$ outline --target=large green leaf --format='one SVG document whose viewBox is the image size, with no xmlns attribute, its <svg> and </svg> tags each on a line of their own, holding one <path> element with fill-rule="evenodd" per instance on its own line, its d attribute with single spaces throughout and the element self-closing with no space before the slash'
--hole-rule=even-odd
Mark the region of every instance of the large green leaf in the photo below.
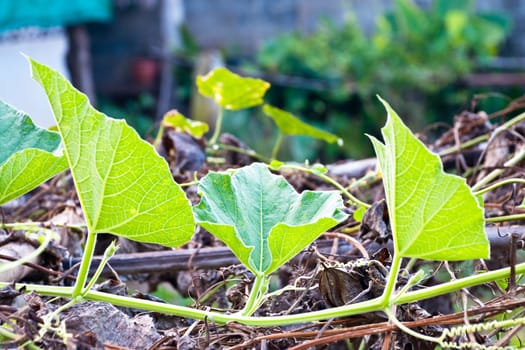
<svg viewBox="0 0 525 350">
<path fill-rule="evenodd" d="M 17 110 L 8 104 L 0 100 L 0 145 L 3 145 L 0 149 L 0 164 L 4 163 L 10 156 L 19 151 L 30 148 L 36 148 L 51 152 L 55 151 L 59 146 L 61 139 L 58 133 L 49 131 L 34 125 L 29 116 Z"/>
<path fill-rule="evenodd" d="M 298 253 L 325 231 L 345 219 L 346 215 L 341 210 L 343 203 L 338 192 L 322 192 L 306 191 L 299 195 L 283 177 L 271 174 L 264 164 L 255 163 L 234 172 L 224 173 L 212 172 L 202 179 L 199 188 L 202 200 L 194 209 L 195 216 L 198 223 L 225 243 L 246 267 L 256 274 L 270 274 Z"/>
<path fill-rule="evenodd" d="M 221 67 L 214 70 L 204 76 L 197 76 L 197 84 L 199 92 L 204 96 L 211 98 L 220 106 L 229 110 L 236 110 L 255 106 L 259 105 L 263 102 L 263 98 L 270 85 L 269 83 L 260 79 L 242 77 L 232 72 L 225 68 Z"/>
<path fill-rule="evenodd" d="M 63 156 L 56 156 L 51 153 L 57 149 L 61 140 L 59 134 L 35 126 L 29 116 L 19 111 L 0 100 L 0 142 L 3 146 L 0 150 L 0 205 L 5 203 L 31 190 L 58 173 L 64 170 L 67 166 L 67 162 Z"/>
<path fill-rule="evenodd" d="M 68 160 L 90 232 L 95 233 L 106 232 L 116 234 L 138 241 L 162 244 L 168 246 L 178 246 L 191 238 L 194 230 L 194 222 L 190 204 L 182 190 L 173 180 L 166 162 L 156 153 L 151 145 L 141 139 L 136 132 L 123 121 L 110 118 L 92 108 L 86 96 L 78 91 L 62 76 L 52 69 L 29 58 L 34 78 L 43 86 L 50 102 L 64 145 L 64 151 Z"/>
<path fill-rule="evenodd" d="M 453 175 L 444 173 L 440 158 L 431 152 L 414 136 L 387 102 L 381 100 L 388 113 L 387 122 L 382 132 L 385 144 L 370 136 L 381 168 L 396 253 L 403 257 L 410 257 L 434 260 L 465 260 L 489 257 L 489 243 L 484 231 L 484 223 L 483 210 L 463 178 Z"/>
<path fill-rule="evenodd" d="M 33 189 L 53 176 L 66 169 L 68 165 L 64 156 L 56 156 L 44 150 L 34 148 L 30 148 L 15 153 L 6 161 L 0 165 L 0 205 L 5 203 Z"/>
<path fill-rule="evenodd" d="M 308 136 L 326 141 L 327 142 L 332 143 L 337 142 L 338 144 L 342 144 L 342 139 L 332 134 L 308 125 L 292 114 L 276 107 L 266 104 L 263 107 L 263 112 L 274 120 L 281 132 L 286 135 L 301 135 Z"/>
</svg>

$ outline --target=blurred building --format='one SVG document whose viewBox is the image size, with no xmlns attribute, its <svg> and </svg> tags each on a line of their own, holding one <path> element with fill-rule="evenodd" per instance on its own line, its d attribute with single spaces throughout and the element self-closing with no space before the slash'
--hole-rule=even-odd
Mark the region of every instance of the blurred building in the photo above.
<svg viewBox="0 0 525 350">
<path fill-rule="evenodd" d="M 99 93 L 112 96 L 132 96 L 144 91 L 153 92 L 158 98 L 157 114 L 170 107 L 172 85 L 173 49 L 181 44 L 179 29 L 183 26 L 200 49 L 227 49 L 242 56 L 253 54 L 265 39 L 291 30 L 312 31 L 322 18 L 328 18 L 340 24 L 348 13 L 352 13 L 369 32 L 374 28 L 376 16 L 391 8 L 393 0 L 371 0 L 364 2 L 356 0 L 281 0 L 277 1 L 257 0 L 150 0 L 58 0 L 49 2 L 44 0 L 5 0 L 0 2 L 0 31 L 28 26 L 58 26 L 68 28 L 64 31 L 27 40 L 27 47 L 17 38 L 0 39 L 0 54 L 4 64 L 10 67 L 0 88 L 0 96 L 36 117 L 50 114 L 39 107 L 33 111 L 33 106 L 41 103 L 24 103 L 24 97 L 38 93 L 21 86 L 22 81 L 27 78 L 27 68 L 13 68 L 27 66 L 17 52 L 21 50 L 54 67 L 65 71 L 65 65 L 61 59 L 68 49 L 74 59 L 69 64 L 69 72 L 74 83 L 91 95 L 89 77 L 93 78 L 94 89 Z M 504 12 L 513 17 L 514 30 L 504 48 L 504 54 L 513 58 L 506 61 L 519 66 L 525 56 L 525 42 L 520 38 L 525 29 L 525 2 L 518 0 L 476 0 L 477 9 Z M 418 4 L 429 7 L 432 0 L 413 0 Z M 90 54 L 86 59 L 86 48 Z M 81 30 L 86 25 L 87 31 Z"/>
</svg>

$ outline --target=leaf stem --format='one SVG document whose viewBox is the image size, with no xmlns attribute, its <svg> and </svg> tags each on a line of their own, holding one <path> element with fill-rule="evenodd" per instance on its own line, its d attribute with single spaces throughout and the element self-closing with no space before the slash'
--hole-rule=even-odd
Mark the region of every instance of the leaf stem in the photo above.
<svg viewBox="0 0 525 350">
<path fill-rule="evenodd" d="M 95 247 L 96 239 L 96 233 L 92 233 L 90 229 L 88 229 L 88 232 L 85 245 L 80 267 L 75 285 L 72 294 L 73 298 L 77 297 L 83 294 L 83 290 L 87 277 L 89 269 L 93 255 Z"/>
<path fill-rule="evenodd" d="M 265 275 L 261 274 L 256 274 L 252 288 L 248 299 L 244 308 L 240 314 L 244 316 L 249 316 L 253 314 L 257 310 L 264 295 L 263 291 L 267 288 L 268 279 Z"/>
<path fill-rule="evenodd" d="M 502 222 L 520 220 L 525 220 L 525 213 L 520 213 L 522 214 L 517 214 L 502 216 L 500 216 L 488 218 L 485 219 L 486 222 L 496 223 L 497 222 Z"/>
<path fill-rule="evenodd" d="M 479 191 L 483 187 L 499 176 L 505 172 L 505 167 L 509 167 L 517 165 L 520 162 L 525 158 L 525 149 L 523 149 L 506 162 L 504 164 L 502 169 L 497 169 L 492 171 L 479 181 L 471 188 L 473 192 Z"/>
<path fill-rule="evenodd" d="M 273 160 L 277 159 L 278 153 L 280 149 L 284 136 L 281 131 L 279 131 L 271 154 L 271 159 Z"/>
<path fill-rule="evenodd" d="M 402 258 L 395 252 L 392 262 L 390 270 L 383 294 L 381 298 L 385 304 L 385 306 L 390 306 L 392 299 L 392 295 L 394 291 L 400 269 Z"/>
<path fill-rule="evenodd" d="M 115 243 L 115 241 L 112 241 L 108 247 L 105 250 L 103 257 L 96 270 L 86 287 L 82 289 L 81 295 L 84 295 L 87 291 L 91 289 L 98 279 L 102 273 L 104 268 L 107 263 L 115 253 L 117 251 L 118 247 Z"/>
<path fill-rule="evenodd" d="M 262 162 L 269 163 L 271 162 L 271 159 L 259 154 L 256 152 L 250 149 L 247 150 L 239 147 L 237 147 L 230 145 L 221 144 L 216 145 L 221 149 L 227 150 L 231 151 L 246 155 L 250 157 L 252 157 Z"/>
<path fill-rule="evenodd" d="M 337 189 L 345 196 L 355 205 L 366 208 L 370 208 L 371 205 L 360 200 L 353 195 L 344 187 L 335 180 L 325 174 L 318 171 L 313 170 L 309 168 L 296 165 L 288 164 L 283 164 L 278 167 L 283 168 L 293 169 L 309 173 L 320 178 L 325 182 L 330 184 Z"/>
<path fill-rule="evenodd" d="M 506 179 L 496 183 L 483 189 L 477 191 L 472 194 L 477 195 L 475 196 L 480 195 L 493 190 L 501 186 L 514 183 L 520 183 L 525 184 L 525 179 L 513 178 L 509 178 L 511 179 Z"/>
<path fill-rule="evenodd" d="M 215 126 L 214 132 L 209 142 L 209 146 L 213 146 L 216 144 L 221 132 L 223 118 L 224 110 L 223 108 L 219 108 L 219 110 L 216 121 Z"/>
<path fill-rule="evenodd" d="M 486 134 L 477 137 L 468 141 L 461 143 L 460 145 L 451 147 L 444 150 L 437 154 L 441 157 L 448 155 L 453 154 L 460 151 L 464 149 L 467 149 L 483 142 L 488 140 L 490 135 Z"/>
</svg>

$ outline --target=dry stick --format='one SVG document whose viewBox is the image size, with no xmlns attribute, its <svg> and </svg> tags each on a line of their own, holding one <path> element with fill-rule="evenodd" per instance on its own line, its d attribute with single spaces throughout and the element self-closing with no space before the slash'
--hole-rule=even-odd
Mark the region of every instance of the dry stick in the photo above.
<svg viewBox="0 0 525 350">
<path fill-rule="evenodd" d="M 63 272 L 59 272 L 45 267 L 41 265 L 30 262 L 26 262 L 21 265 L 23 265 L 29 267 L 36 270 L 44 273 L 47 274 L 60 277 L 63 279 L 69 279 L 74 281 L 76 280 L 76 276 L 68 274 L 66 274 Z M 0 260 L 15 261 L 20 260 L 18 259 L 20 258 L 11 256 L 0 254 Z"/>
<path fill-rule="evenodd" d="M 290 349 L 305 349 L 312 346 L 331 343 L 342 340 L 366 336 L 391 331 L 397 330 L 397 327 L 387 322 L 380 322 L 380 323 L 360 325 L 348 328 L 325 330 L 326 337 L 299 345 Z M 509 309 L 525 306 L 525 298 L 519 299 L 505 299 L 499 298 L 503 301 L 496 301 L 487 305 L 483 308 L 478 308 L 466 311 L 471 316 L 483 314 L 487 317 L 503 312 Z M 459 312 L 452 314 L 432 317 L 415 321 L 403 322 L 403 324 L 409 328 L 422 327 L 433 325 L 454 325 L 463 323 L 463 312 Z M 239 350 L 263 340 L 281 339 L 285 338 L 314 339 L 319 331 L 302 331 L 298 332 L 296 329 L 292 331 L 267 335 L 254 338 L 248 342 L 232 347 L 231 350 Z M 297 329 L 304 329 L 306 327 L 301 327 Z M 323 343 L 322 340 L 330 340 Z"/>
<path fill-rule="evenodd" d="M 522 151 L 514 155 L 509 161 L 505 162 L 502 168 L 494 170 L 478 182 L 472 187 L 472 191 L 475 192 L 481 190 L 485 186 L 502 174 L 503 174 L 506 168 L 514 166 L 520 163 L 525 157 L 525 150 Z"/>
<path fill-rule="evenodd" d="M 123 254 L 116 254 L 111 260 L 112 267 L 120 274 L 153 273 L 169 271 L 183 271 L 187 270 L 188 259 L 194 254 L 192 266 L 195 269 L 212 269 L 232 265 L 240 263 L 228 247 L 211 247 L 209 248 L 201 248 L 197 254 L 194 249 L 185 249 L 150 252 Z M 510 238 L 510 234 L 515 233 L 521 236 L 525 234 L 525 226 L 486 227 L 486 232 L 491 244 L 492 250 L 501 249 L 508 249 Z M 315 243 L 319 249 L 328 252 L 334 240 L 320 240 Z M 344 254 L 355 247 L 344 241 L 339 246 L 339 254 Z M 74 258 L 69 261 L 65 261 L 64 265 L 71 264 L 68 266 L 64 266 L 65 271 L 69 267 L 79 262 L 79 258 Z M 93 259 L 93 265 L 97 265 L 101 258 L 98 256 Z M 103 275 L 107 275 L 111 273 L 109 269 L 104 269 Z M 300 259 L 304 255 L 299 254 L 295 259 Z"/>
<path fill-rule="evenodd" d="M 357 248 L 364 258 L 369 259 L 369 255 L 367 251 L 363 245 L 353 237 L 348 235 L 336 232 L 326 232 L 322 235 L 329 237 L 335 238 L 339 238 L 347 241 L 351 244 L 356 248 Z"/>
</svg>

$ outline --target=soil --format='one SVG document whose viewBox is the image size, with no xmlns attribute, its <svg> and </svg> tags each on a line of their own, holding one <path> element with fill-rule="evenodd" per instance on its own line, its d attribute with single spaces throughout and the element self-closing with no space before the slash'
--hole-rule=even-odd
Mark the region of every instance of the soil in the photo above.
<svg viewBox="0 0 525 350">
<path fill-rule="evenodd" d="M 423 342 L 400 332 L 381 312 L 302 325 L 275 327 L 250 327 L 234 323 L 219 326 L 210 321 L 198 321 L 119 307 L 100 302 L 84 301 L 65 309 L 47 332 L 40 334 L 43 317 L 68 301 L 25 292 L 12 286 L 0 290 L 0 318 L 19 338 L 1 343 L 2 348 L 16 348 L 30 340 L 43 349 L 317 349 L 433 349 L 435 344 Z M 358 197 L 375 205 L 367 212 L 361 225 L 350 219 L 322 236 L 278 272 L 271 281 L 273 289 L 293 284 L 306 288 L 300 291 L 289 291 L 271 298 L 255 314 L 261 316 L 295 314 L 367 300 L 379 296 L 389 267 L 392 240 L 381 182 L 373 178 L 351 191 Z M 181 300 L 201 309 L 208 308 L 233 312 L 243 307 L 253 277 L 223 244 L 201 228 L 191 242 L 176 250 L 133 242 L 107 235 L 99 235 L 96 251 L 100 256 L 112 240 L 117 239 L 121 247 L 104 272 L 102 282 L 94 287 L 107 292 L 157 300 L 151 293 L 161 287 L 176 290 Z M 48 223 L 61 237 L 60 242 L 52 243 L 38 260 L 26 264 L 8 279 L 24 282 L 69 286 L 74 283 L 85 231 L 60 228 L 59 224 L 76 225 L 84 221 L 71 176 L 65 172 L 30 193 L 0 208 L 3 222 L 38 221 Z M 423 334 L 438 336 L 446 326 L 465 324 L 466 316 L 472 322 L 517 312 L 525 305 L 525 300 L 518 276 L 512 276 L 505 285 L 494 283 L 400 307 L 396 313 L 399 319 Z M 512 177 L 524 178 L 522 165 L 503 167 L 504 160 L 524 146 L 525 124 L 521 123 L 485 142 L 442 156 L 446 171 L 466 176 L 471 185 L 494 169 L 505 169 L 500 179 Z M 444 264 L 425 262 L 417 262 L 435 274 L 424 284 L 429 285 L 451 278 L 474 274 L 479 271 L 513 265 L 523 260 L 521 250 L 525 245 L 525 229 L 516 222 L 486 225 L 493 253 L 490 260 Z M 170 164 L 175 179 L 180 183 L 193 181 L 193 170 L 201 177 L 208 171 L 246 165 L 253 161 L 250 157 L 230 152 L 219 155 L 226 161 L 220 167 L 204 163 L 203 143 L 167 129 L 160 151 Z M 435 136 L 419 135 L 434 152 L 443 152 L 482 135 L 492 135 L 500 122 L 518 113 L 510 105 L 506 110 L 493 114 L 465 112 L 456 117 L 454 125 Z M 523 192 L 520 185 L 510 184 L 484 195 L 486 218 L 522 213 Z M 330 176 L 346 187 L 374 169 L 375 161 L 345 161 L 329 166 Z M 0 258 L 14 261 L 22 246 L 31 247 L 37 245 L 20 232 L 3 230 L 0 243 Z M 334 189 L 313 175 L 287 171 L 282 173 L 298 191 Z M 500 331 L 498 341 L 482 332 L 472 333 L 470 339 L 485 345 L 505 346 L 520 327 Z M 237 147 L 246 147 L 231 135 L 223 135 L 222 142 Z M 199 200 L 195 186 L 186 187 L 187 195 L 195 205 Z M 355 208 L 350 206 L 346 210 L 351 214 Z M 371 256 L 368 260 L 362 260 L 364 254 Z M 463 313 L 463 305 L 470 306 Z"/>
</svg>

